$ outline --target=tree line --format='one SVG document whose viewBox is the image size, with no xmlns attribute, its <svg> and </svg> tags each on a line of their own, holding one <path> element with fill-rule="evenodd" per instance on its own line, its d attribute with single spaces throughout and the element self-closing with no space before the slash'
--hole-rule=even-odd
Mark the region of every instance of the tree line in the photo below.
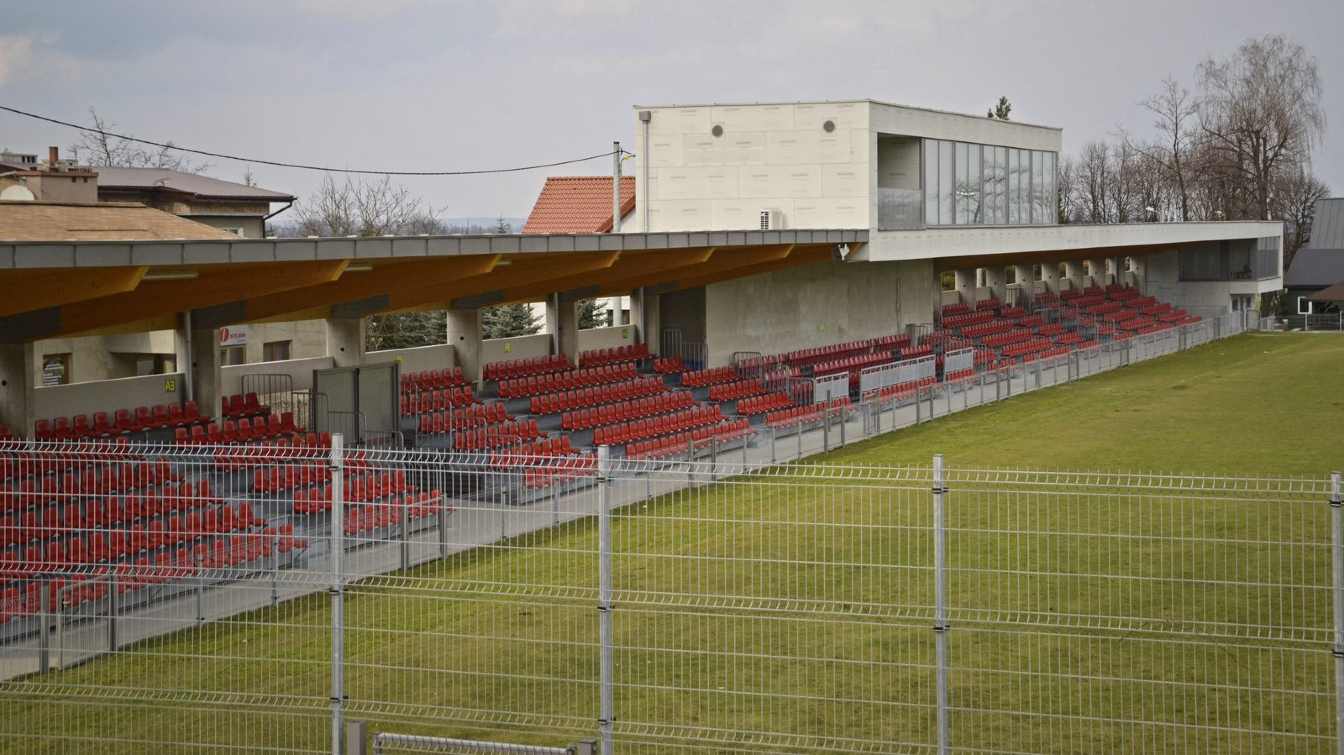
<svg viewBox="0 0 1344 755">
<path fill-rule="evenodd" d="M 1279 34 L 1245 40 L 1229 57 L 1204 59 L 1195 70 L 1193 91 L 1169 76 L 1141 106 L 1152 119 L 1153 137 L 1139 140 L 1122 128 L 1108 138 L 1087 142 L 1076 155 L 1059 160 L 1058 211 L 1060 223 L 1108 223 L 1225 220 L 1280 220 L 1285 223 L 1285 264 L 1308 241 L 1315 202 L 1329 195 L 1329 188 L 1311 172 L 1311 153 L 1321 142 L 1326 120 L 1321 100 L 1322 84 L 1316 59 L 1299 45 Z"/>
</svg>

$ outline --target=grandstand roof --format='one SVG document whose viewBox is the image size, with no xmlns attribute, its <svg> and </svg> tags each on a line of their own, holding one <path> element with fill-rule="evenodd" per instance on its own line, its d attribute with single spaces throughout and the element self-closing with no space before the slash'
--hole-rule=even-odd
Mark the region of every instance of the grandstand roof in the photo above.
<svg viewBox="0 0 1344 755">
<path fill-rule="evenodd" d="M 31 201 L 0 201 L 0 241 L 111 241 L 189 239 L 232 239 L 237 237 L 226 231 L 136 203 L 109 203 L 83 204 Z"/>
<path fill-rule="evenodd" d="M 599 176 L 563 176 L 547 178 L 541 191 L 522 230 L 523 234 L 570 233 L 603 233 L 612 231 L 612 178 Z M 633 212 L 636 202 L 636 186 L 634 177 L 623 177 L 621 181 L 621 218 Z"/>
<path fill-rule="evenodd" d="M 1289 288 L 1308 288 L 1329 286 L 1344 279 L 1344 249 L 1310 248 L 1303 248 L 1296 253 L 1285 276 L 1285 286 Z"/>
<path fill-rule="evenodd" d="M 1344 302 L 1344 280 L 1330 286 L 1322 290 L 1309 295 L 1307 298 L 1315 301 L 1338 302 Z"/>
</svg>

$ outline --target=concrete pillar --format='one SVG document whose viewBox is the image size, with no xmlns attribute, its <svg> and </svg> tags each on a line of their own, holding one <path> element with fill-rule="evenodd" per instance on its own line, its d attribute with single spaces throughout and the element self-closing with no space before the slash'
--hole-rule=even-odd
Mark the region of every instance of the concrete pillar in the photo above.
<svg viewBox="0 0 1344 755">
<path fill-rule="evenodd" d="M 577 298 L 561 294 L 556 294 L 547 299 L 547 325 L 552 335 L 552 344 L 554 353 L 567 355 L 572 362 L 577 363 L 578 353 L 578 323 Z"/>
<path fill-rule="evenodd" d="M 192 393 L 202 415 L 207 415 L 217 422 L 221 416 L 222 375 L 218 344 L 218 333 L 216 329 L 193 329 L 191 335 L 191 358 L 190 362 Z"/>
<path fill-rule="evenodd" d="M 365 351 L 366 337 L 365 321 L 361 318 L 335 318 L 326 320 L 326 333 L 327 355 L 333 358 L 335 367 L 356 367 L 362 364 Z"/>
<path fill-rule="evenodd" d="M 1054 262 L 1041 263 L 1041 272 L 1043 289 L 1052 292 L 1058 293 L 1059 289 L 1059 278 L 1058 263 Z"/>
<path fill-rule="evenodd" d="M 1146 273 L 1147 269 L 1148 256 L 1133 256 L 1133 269 L 1130 275 L 1131 285 L 1146 293 L 1147 283 L 1147 277 Z"/>
<path fill-rule="evenodd" d="M 1025 306 L 1035 291 L 1033 265 L 1014 264 L 1010 266 L 1013 271 L 1014 285 L 1018 293 L 1016 298 L 1010 297 L 1012 304 L 1019 306 Z"/>
<path fill-rule="evenodd" d="M 38 368 L 35 343 L 0 345 L 0 423 L 16 436 L 31 438 L 35 419 L 35 374 Z"/>
<path fill-rule="evenodd" d="M 630 309 L 632 305 L 632 301 L 622 296 L 617 296 L 610 299 L 614 308 L 614 324 L 618 326 L 623 326 L 630 325 L 632 320 L 632 313 Z"/>
<path fill-rule="evenodd" d="M 985 280 L 986 286 L 990 291 L 991 297 L 1001 302 L 1007 301 L 1007 289 L 1005 269 L 1003 266 L 985 267 Z"/>
<path fill-rule="evenodd" d="M 1086 274 L 1082 261 L 1065 261 L 1065 277 L 1069 282 L 1069 288 L 1074 289 L 1081 289 L 1086 287 Z"/>
<path fill-rule="evenodd" d="M 479 309 L 449 309 L 446 314 L 446 329 L 447 343 L 454 348 L 457 365 L 461 366 L 464 374 L 469 380 L 476 382 L 481 380 L 481 371 L 483 366 L 481 362 L 481 334 Z"/>
<path fill-rule="evenodd" d="M 955 271 L 955 287 L 962 303 L 974 306 L 976 302 L 976 269 L 971 268 L 967 269 L 959 269 Z"/>
<path fill-rule="evenodd" d="M 1089 285 L 1104 287 L 1108 283 L 1107 274 L 1107 258 L 1095 258 L 1089 260 L 1091 281 Z"/>
</svg>

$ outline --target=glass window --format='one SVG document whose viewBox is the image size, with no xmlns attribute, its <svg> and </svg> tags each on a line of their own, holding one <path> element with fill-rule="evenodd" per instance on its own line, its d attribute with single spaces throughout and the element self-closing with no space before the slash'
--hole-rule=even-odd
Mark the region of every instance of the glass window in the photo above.
<svg viewBox="0 0 1344 755">
<path fill-rule="evenodd" d="M 995 147 L 995 210 L 993 223 L 998 224 L 1007 223 L 1008 201 L 1008 149 L 1004 147 Z"/>
<path fill-rule="evenodd" d="M 1056 155 L 1052 152 L 1046 152 L 1043 157 L 1044 189 L 1044 199 L 1047 209 L 1047 215 L 1043 222 L 1054 224 L 1058 222 L 1058 201 L 1056 193 Z"/>
<path fill-rule="evenodd" d="M 939 224 L 950 225 L 954 223 L 954 200 L 955 192 L 953 142 L 939 141 L 939 213 L 938 220 Z"/>
<path fill-rule="evenodd" d="M 966 175 L 965 195 L 967 200 L 967 224 L 983 224 L 982 203 L 983 192 L 981 182 L 981 147 L 977 145 L 970 145 L 968 152 L 968 164 Z"/>
<path fill-rule="evenodd" d="M 938 156 L 937 141 L 925 139 L 923 143 L 923 183 L 925 202 L 925 225 L 935 225 L 938 221 Z"/>
<path fill-rule="evenodd" d="M 963 225 L 967 223 L 967 215 L 969 204 L 966 190 L 967 176 L 968 156 L 970 145 L 960 142 L 955 144 L 955 223 Z"/>
<path fill-rule="evenodd" d="M 1032 213 L 1031 222 L 1038 224 L 1046 222 L 1048 216 L 1045 202 L 1044 183 L 1044 152 L 1031 151 Z"/>
<path fill-rule="evenodd" d="M 1020 188 L 1019 184 L 1020 168 L 1020 151 L 1016 149 L 1009 149 L 1007 157 L 1007 177 L 1008 205 L 1007 224 L 1017 224 L 1021 222 Z"/>
</svg>

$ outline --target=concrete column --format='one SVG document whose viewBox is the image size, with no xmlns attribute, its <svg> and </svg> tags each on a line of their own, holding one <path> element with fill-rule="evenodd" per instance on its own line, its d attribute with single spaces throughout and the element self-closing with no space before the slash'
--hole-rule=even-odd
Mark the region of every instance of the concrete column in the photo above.
<svg viewBox="0 0 1344 755">
<path fill-rule="evenodd" d="M 1148 256 L 1137 256 L 1133 258 L 1133 270 L 1130 276 L 1132 285 L 1142 291 L 1146 292 L 1147 286 L 1147 268 Z"/>
<path fill-rule="evenodd" d="M 326 333 L 327 355 L 333 358 L 335 367 L 356 367 L 363 363 L 366 340 L 366 331 L 364 318 L 334 318 L 326 320 Z"/>
<path fill-rule="evenodd" d="M 986 286 L 990 291 L 992 297 L 1002 302 L 1007 301 L 1007 289 L 1005 268 L 1001 266 L 985 268 L 985 278 Z"/>
<path fill-rule="evenodd" d="M 1070 283 L 1070 288 L 1075 289 L 1081 289 L 1086 287 L 1086 274 L 1082 261 L 1065 261 L 1065 276 Z"/>
<path fill-rule="evenodd" d="M 614 304 L 614 324 L 618 326 L 630 325 L 632 318 L 632 312 L 630 308 L 633 306 L 633 300 L 628 300 L 622 296 L 611 297 L 611 300 Z"/>
<path fill-rule="evenodd" d="M 976 273 L 976 269 L 972 268 L 968 269 L 959 269 L 955 271 L 955 287 L 960 297 L 961 303 L 974 306 L 976 302 Z"/>
<path fill-rule="evenodd" d="M 547 325 L 551 330 L 554 353 L 567 355 L 573 363 L 578 361 L 578 323 L 577 298 L 561 294 L 557 294 L 547 299 Z"/>
<path fill-rule="evenodd" d="M 35 419 L 35 374 L 38 368 L 35 343 L 0 345 L 0 422 L 15 435 L 31 439 Z"/>
<path fill-rule="evenodd" d="M 446 314 L 446 329 L 447 343 L 454 347 L 456 362 L 462 369 L 464 374 L 469 380 L 476 382 L 481 380 L 481 341 L 480 314 L 478 309 L 449 309 Z"/>
<path fill-rule="evenodd" d="M 202 415 L 207 415 L 217 422 L 221 416 L 222 382 L 221 364 L 219 360 L 218 333 L 216 329 L 198 329 L 191 332 L 191 359 L 189 365 L 193 395 Z"/>
<path fill-rule="evenodd" d="M 1041 264 L 1041 268 L 1042 282 L 1044 290 L 1050 291 L 1058 293 L 1059 289 L 1059 278 L 1058 263 L 1052 262 Z"/>
<path fill-rule="evenodd" d="M 1015 264 L 1010 266 L 1014 273 L 1014 285 L 1019 293 L 1012 303 L 1019 306 L 1025 306 L 1035 290 L 1033 269 L 1032 265 Z"/>
<path fill-rule="evenodd" d="M 1100 286 L 1104 287 L 1107 283 L 1107 258 L 1095 258 L 1089 260 L 1091 281 L 1089 285 Z"/>
</svg>

